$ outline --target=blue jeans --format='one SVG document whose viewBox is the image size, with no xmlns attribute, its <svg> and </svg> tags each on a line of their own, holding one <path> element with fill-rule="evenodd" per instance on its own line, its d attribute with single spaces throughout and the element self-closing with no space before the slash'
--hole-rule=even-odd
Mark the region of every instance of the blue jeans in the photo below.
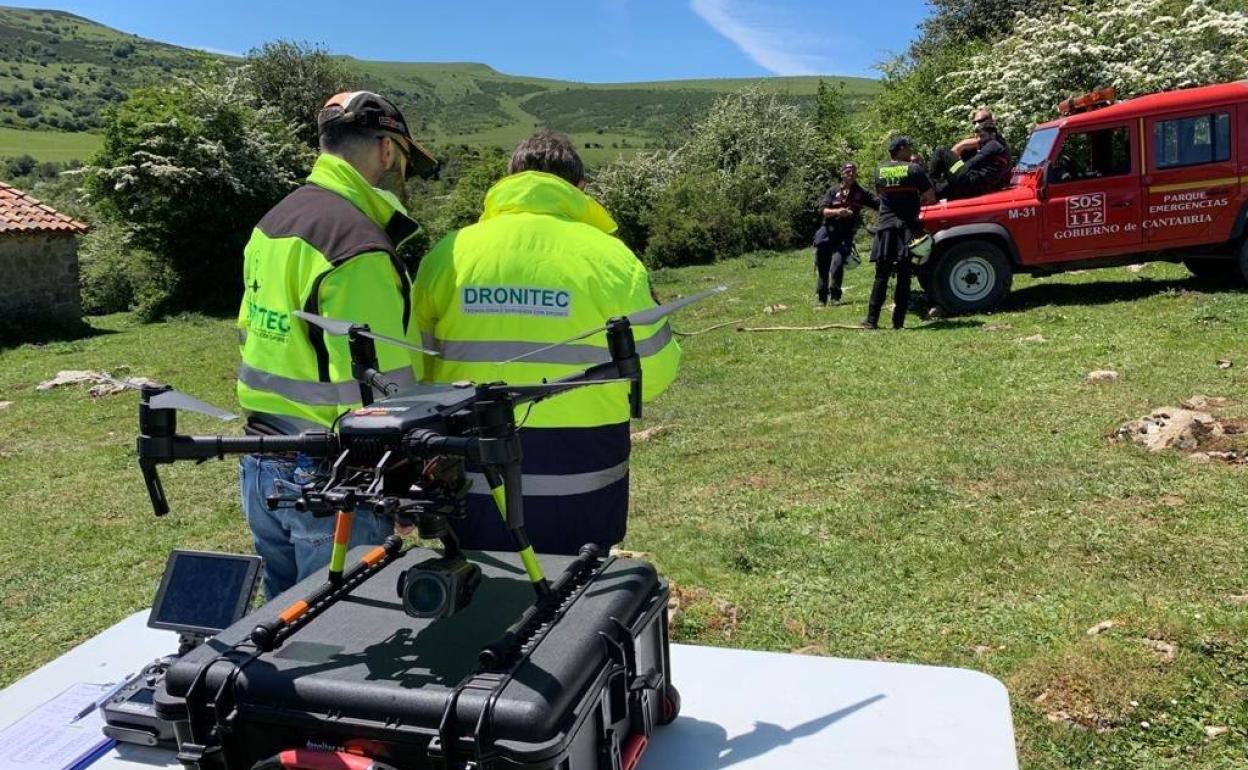
<svg viewBox="0 0 1248 770">
<path fill-rule="evenodd" d="M 240 459 L 240 487 L 242 508 L 252 533 L 255 550 L 264 560 L 263 580 L 266 597 L 270 600 L 328 564 L 331 555 L 335 516 L 318 517 L 295 511 L 288 502 L 270 511 L 265 498 L 274 493 L 277 480 L 298 484 L 310 480 L 314 463 L 304 457 L 297 461 L 247 455 Z M 358 510 L 354 519 L 349 546 L 381 544 L 393 531 L 393 521 L 377 516 L 370 511 Z M 276 492 L 291 501 L 298 495 L 288 488 L 277 488 Z"/>
</svg>

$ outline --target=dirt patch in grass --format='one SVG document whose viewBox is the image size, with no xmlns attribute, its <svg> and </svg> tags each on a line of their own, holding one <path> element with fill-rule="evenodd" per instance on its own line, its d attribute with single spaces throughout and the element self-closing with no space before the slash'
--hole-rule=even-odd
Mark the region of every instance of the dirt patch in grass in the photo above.
<svg viewBox="0 0 1248 770">
<path fill-rule="evenodd" d="M 1105 732 L 1128 724 L 1140 699 L 1167 691 L 1170 682 L 1168 661 L 1150 645 L 1141 643 L 1139 639 L 1107 633 L 1088 637 L 1046 657 L 1037 657 L 1028 662 L 1010 678 L 1010 689 L 1019 698 L 1042 712 L 1048 721 L 1097 732 Z"/>
</svg>

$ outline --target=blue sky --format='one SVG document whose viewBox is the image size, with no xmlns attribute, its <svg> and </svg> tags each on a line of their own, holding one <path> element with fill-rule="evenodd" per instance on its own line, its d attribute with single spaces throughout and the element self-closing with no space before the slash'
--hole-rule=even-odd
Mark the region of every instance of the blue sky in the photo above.
<svg viewBox="0 0 1248 770">
<path fill-rule="evenodd" d="M 484 62 L 506 73 L 598 82 L 785 74 L 829 74 L 877 76 L 873 66 L 890 54 L 905 50 L 926 10 L 925 0 L 891 0 L 885 3 L 826 0 L 553 0 L 531 2 L 483 0 L 451 2 L 353 2 L 349 0 L 304 0 L 298 2 L 255 0 L 37 0 L 0 3 L 71 11 L 130 33 L 181 45 L 237 54 L 276 37 L 324 44 L 331 51 L 367 59 Z"/>
</svg>

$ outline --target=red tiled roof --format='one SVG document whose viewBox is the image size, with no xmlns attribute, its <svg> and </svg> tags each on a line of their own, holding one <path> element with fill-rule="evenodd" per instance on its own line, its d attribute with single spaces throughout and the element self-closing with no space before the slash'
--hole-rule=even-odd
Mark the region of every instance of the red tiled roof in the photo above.
<svg viewBox="0 0 1248 770">
<path fill-rule="evenodd" d="M 57 211 L 8 184 L 0 183 L 0 235 L 11 233 L 64 232 L 81 233 L 87 230 L 87 225 Z"/>
</svg>

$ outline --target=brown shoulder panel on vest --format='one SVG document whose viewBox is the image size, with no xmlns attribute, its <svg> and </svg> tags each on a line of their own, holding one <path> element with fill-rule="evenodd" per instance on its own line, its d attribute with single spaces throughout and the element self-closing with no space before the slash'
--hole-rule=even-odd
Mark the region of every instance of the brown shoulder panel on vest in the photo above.
<svg viewBox="0 0 1248 770">
<path fill-rule="evenodd" d="M 394 244 L 380 227 L 348 200 L 329 190 L 309 184 L 293 192 L 271 209 L 256 227 L 269 238 L 298 237 L 317 249 L 332 264 L 338 264 L 359 254 L 374 251 L 381 251 L 393 255 Z"/>
</svg>

